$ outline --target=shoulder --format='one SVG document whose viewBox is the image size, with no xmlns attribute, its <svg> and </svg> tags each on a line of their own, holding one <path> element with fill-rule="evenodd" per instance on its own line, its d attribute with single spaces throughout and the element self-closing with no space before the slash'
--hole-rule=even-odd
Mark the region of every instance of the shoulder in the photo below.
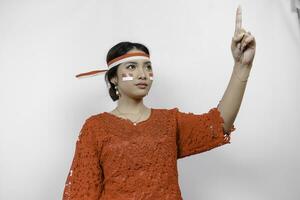
<svg viewBox="0 0 300 200">
<path fill-rule="evenodd" d="M 85 121 L 90 124 L 93 125 L 98 125 L 98 126 L 104 123 L 105 117 L 107 112 L 103 112 L 105 111 L 99 113 L 95 113 L 86 118 L 86 120 Z"/>
<path fill-rule="evenodd" d="M 169 118 L 175 116 L 176 116 L 177 112 L 179 112 L 179 108 L 177 107 L 172 107 L 170 108 L 154 108 L 155 112 L 157 112 L 161 117 L 165 117 Z"/>
<path fill-rule="evenodd" d="M 98 113 L 100 114 L 95 114 L 88 116 L 90 117 L 85 118 L 84 123 L 85 126 L 92 127 L 98 126 L 101 122 L 102 120 L 103 122 L 103 117 L 102 113 Z"/>
<path fill-rule="evenodd" d="M 93 135 L 94 138 L 96 133 L 96 135 L 99 135 L 101 131 L 101 133 L 102 135 L 105 131 L 104 126 L 105 120 L 104 122 L 104 117 L 103 113 L 99 113 L 88 116 L 85 120 L 84 120 L 81 131 L 81 134 L 85 134 L 88 135 L 88 134 Z"/>
</svg>

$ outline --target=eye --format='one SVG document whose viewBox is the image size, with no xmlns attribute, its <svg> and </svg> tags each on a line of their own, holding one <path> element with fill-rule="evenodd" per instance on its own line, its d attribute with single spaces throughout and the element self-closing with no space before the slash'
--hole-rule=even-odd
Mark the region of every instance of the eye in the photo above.
<svg viewBox="0 0 300 200">
<path fill-rule="evenodd" d="M 135 65 L 131 64 L 127 66 L 126 69 L 128 69 L 132 66 L 133 67 L 135 67 Z"/>
<path fill-rule="evenodd" d="M 147 69 L 152 70 L 152 66 L 150 64 L 149 66 L 148 64 Z"/>
</svg>

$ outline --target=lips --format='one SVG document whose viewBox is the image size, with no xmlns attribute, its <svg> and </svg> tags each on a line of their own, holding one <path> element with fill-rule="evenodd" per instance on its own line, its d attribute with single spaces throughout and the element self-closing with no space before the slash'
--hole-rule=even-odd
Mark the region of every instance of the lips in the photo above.
<svg viewBox="0 0 300 200">
<path fill-rule="evenodd" d="M 139 86 L 147 86 L 147 84 L 145 83 L 139 83 L 135 85 Z"/>
</svg>

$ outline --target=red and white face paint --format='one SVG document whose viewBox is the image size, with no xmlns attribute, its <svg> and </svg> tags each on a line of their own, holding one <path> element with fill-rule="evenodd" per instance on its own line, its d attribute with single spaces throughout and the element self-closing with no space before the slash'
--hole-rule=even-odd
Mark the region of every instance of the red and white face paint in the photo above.
<svg viewBox="0 0 300 200">
<path fill-rule="evenodd" d="M 153 72 L 149 73 L 149 79 L 152 80 L 153 80 L 153 73 L 151 73 Z"/>
<path fill-rule="evenodd" d="M 133 80 L 133 74 L 131 73 L 122 73 L 122 80 L 125 81 L 129 81 Z"/>
<path fill-rule="evenodd" d="M 125 81 L 130 81 L 134 79 L 134 77 L 132 73 L 122 73 L 121 76 L 122 76 L 122 80 Z M 153 74 L 151 71 L 149 74 L 149 79 L 152 80 L 153 80 Z"/>
</svg>

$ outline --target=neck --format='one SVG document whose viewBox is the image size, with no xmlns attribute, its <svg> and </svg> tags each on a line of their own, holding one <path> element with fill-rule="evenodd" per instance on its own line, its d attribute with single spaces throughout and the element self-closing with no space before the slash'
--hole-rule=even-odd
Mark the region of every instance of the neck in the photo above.
<svg viewBox="0 0 300 200">
<path fill-rule="evenodd" d="M 117 105 L 118 110 L 119 110 L 123 113 L 139 113 L 139 112 L 144 110 L 148 108 L 143 104 L 143 98 L 139 99 L 135 99 L 127 97 L 126 98 L 124 94 L 118 101 L 118 107 Z"/>
</svg>

